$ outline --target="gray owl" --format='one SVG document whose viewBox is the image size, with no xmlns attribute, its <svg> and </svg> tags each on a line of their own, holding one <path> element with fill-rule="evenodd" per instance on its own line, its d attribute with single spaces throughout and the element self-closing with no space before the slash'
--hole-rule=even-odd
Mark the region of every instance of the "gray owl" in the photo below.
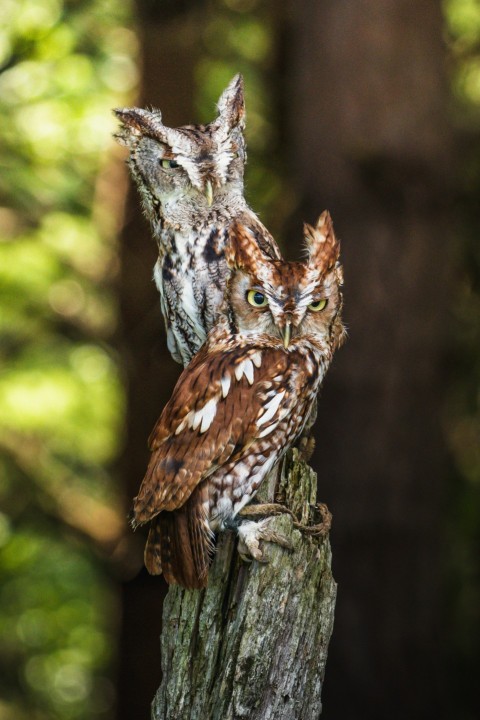
<svg viewBox="0 0 480 720">
<path fill-rule="evenodd" d="M 130 150 L 128 164 L 141 196 L 145 213 L 151 223 L 159 251 L 154 275 L 161 299 L 161 308 L 166 322 L 168 347 L 174 359 L 186 365 L 203 344 L 210 329 L 215 325 L 223 299 L 226 282 L 231 271 L 225 260 L 225 248 L 230 229 L 234 223 L 241 223 L 254 238 L 261 251 L 270 259 L 278 259 L 280 255 L 275 241 L 245 201 L 243 180 L 246 152 L 244 136 L 245 118 L 244 89 L 242 75 L 236 75 L 221 96 L 218 103 L 218 117 L 207 125 L 188 125 L 177 128 L 169 128 L 163 124 L 160 111 L 135 108 L 119 109 L 115 111 L 123 126 L 116 138 Z"/>
</svg>

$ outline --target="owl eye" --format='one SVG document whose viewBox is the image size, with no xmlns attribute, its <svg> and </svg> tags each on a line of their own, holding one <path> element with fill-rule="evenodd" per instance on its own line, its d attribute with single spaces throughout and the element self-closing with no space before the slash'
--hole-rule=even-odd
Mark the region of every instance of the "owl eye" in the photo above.
<svg viewBox="0 0 480 720">
<path fill-rule="evenodd" d="M 171 169 L 178 168 L 179 166 L 177 162 L 173 160 L 169 159 L 161 159 L 160 162 L 162 168 L 167 169 Z"/>
<path fill-rule="evenodd" d="M 309 304 L 308 309 L 314 312 L 317 312 L 322 310 L 326 307 L 328 303 L 328 299 L 324 298 L 313 302 Z"/>
<path fill-rule="evenodd" d="M 264 307 L 268 306 L 268 299 L 264 294 L 257 290 L 252 289 L 248 291 L 246 296 L 248 303 L 257 308 Z"/>
</svg>

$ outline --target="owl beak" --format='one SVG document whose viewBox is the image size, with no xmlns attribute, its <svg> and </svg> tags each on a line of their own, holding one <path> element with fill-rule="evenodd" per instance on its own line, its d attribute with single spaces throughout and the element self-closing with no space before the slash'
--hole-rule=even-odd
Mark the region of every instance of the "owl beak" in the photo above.
<svg viewBox="0 0 480 720">
<path fill-rule="evenodd" d="M 291 321 L 286 321 L 285 327 L 284 327 L 282 332 L 284 348 L 288 348 L 290 342 L 291 336 Z"/>
<path fill-rule="evenodd" d="M 213 189 L 212 184 L 210 180 L 207 180 L 205 184 L 205 189 L 204 189 L 207 202 L 209 207 L 212 205 L 213 201 Z"/>
</svg>

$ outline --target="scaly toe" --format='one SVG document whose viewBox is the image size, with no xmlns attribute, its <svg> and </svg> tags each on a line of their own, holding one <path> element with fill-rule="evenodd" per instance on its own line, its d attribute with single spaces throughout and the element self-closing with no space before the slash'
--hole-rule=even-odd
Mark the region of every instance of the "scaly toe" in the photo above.
<svg viewBox="0 0 480 720">
<path fill-rule="evenodd" d="M 267 563 L 268 559 L 264 554 L 260 548 L 261 541 L 277 544 L 286 549 L 292 550 L 293 547 L 291 541 L 283 535 L 269 528 L 273 518 L 268 518 L 259 522 L 249 521 L 243 523 L 239 526 L 238 531 L 239 542 L 238 549 L 242 559 L 250 562 L 252 558 L 260 562 Z"/>
</svg>

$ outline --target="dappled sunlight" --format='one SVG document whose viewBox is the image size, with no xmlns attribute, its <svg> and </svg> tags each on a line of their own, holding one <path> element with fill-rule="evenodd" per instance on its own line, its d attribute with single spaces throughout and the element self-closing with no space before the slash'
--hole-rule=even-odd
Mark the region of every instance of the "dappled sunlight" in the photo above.
<svg viewBox="0 0 480 720">
<path fill-rule="evenodd" d="M 56 538 L 52 535 L 21 531 L 16 533 L 2 553 L 3 584 L 0 593 L 2 615 L 0 622 L 4 652 L 19 654 L 25 660 L 19 682 L 26 696 L 33 692 L 36 711 L 41 709 L 50 717 L 94 717 L 99 709 L 103 712 L 112 708 L 114 696 L 112 682 L 100 673 L 112 659 L 112 644 L 106 633 L 106 620 L 113 631 L 115 624 L 116 604 L 114 594 L 106 593 L 98 571 L 94 570 L 88 556 L 78 548 L 69 547 L 61 537 Z M 79 577 L 84 580 L 79 586 Z"/>
<path fill-rule="evenodd" d="M 444 0 L 443 4 L 449 35 L 449 40 L 455 60 L 452 76 L 452 88 L 457 100 L 461 103 L 465 120 L 472 112 L 473 106 L 480 107 L 480 4 L 475 0 Z"/>
<path fill-rule="evenodd" d="M 106 220 L 113 208 L 110 195 L 97 193 L 98 176 L 120 174 L 109 167 L 120 163 L 112 136 L 116 126 L 110 108 L 126 102 L 138 82 L 136 37 L 130 26 L 129 3 L 119 5 L 112 0 L 68 5 L 60 0 L 7 0 L 2 4 L 0 100 L 2 115 L 2 172 L 0 176 L 0 303 L 0 451 L 1 455 L 0 516 L 0 689 L 6 700 L 0 704 L 0 720 L 108 718 L 113 712 L 115 696 L 111 675 L 118 619 L 118 599 L 112 578 L 120 569 L 127 526 L 121 494 L 110 469 L 118 456 L 123 438 L 124 396 L 112 338 L 117 326 L 117 308 L 111 285 L 120 269 L 114 235 L 122 219 Z"/>
</svg>

